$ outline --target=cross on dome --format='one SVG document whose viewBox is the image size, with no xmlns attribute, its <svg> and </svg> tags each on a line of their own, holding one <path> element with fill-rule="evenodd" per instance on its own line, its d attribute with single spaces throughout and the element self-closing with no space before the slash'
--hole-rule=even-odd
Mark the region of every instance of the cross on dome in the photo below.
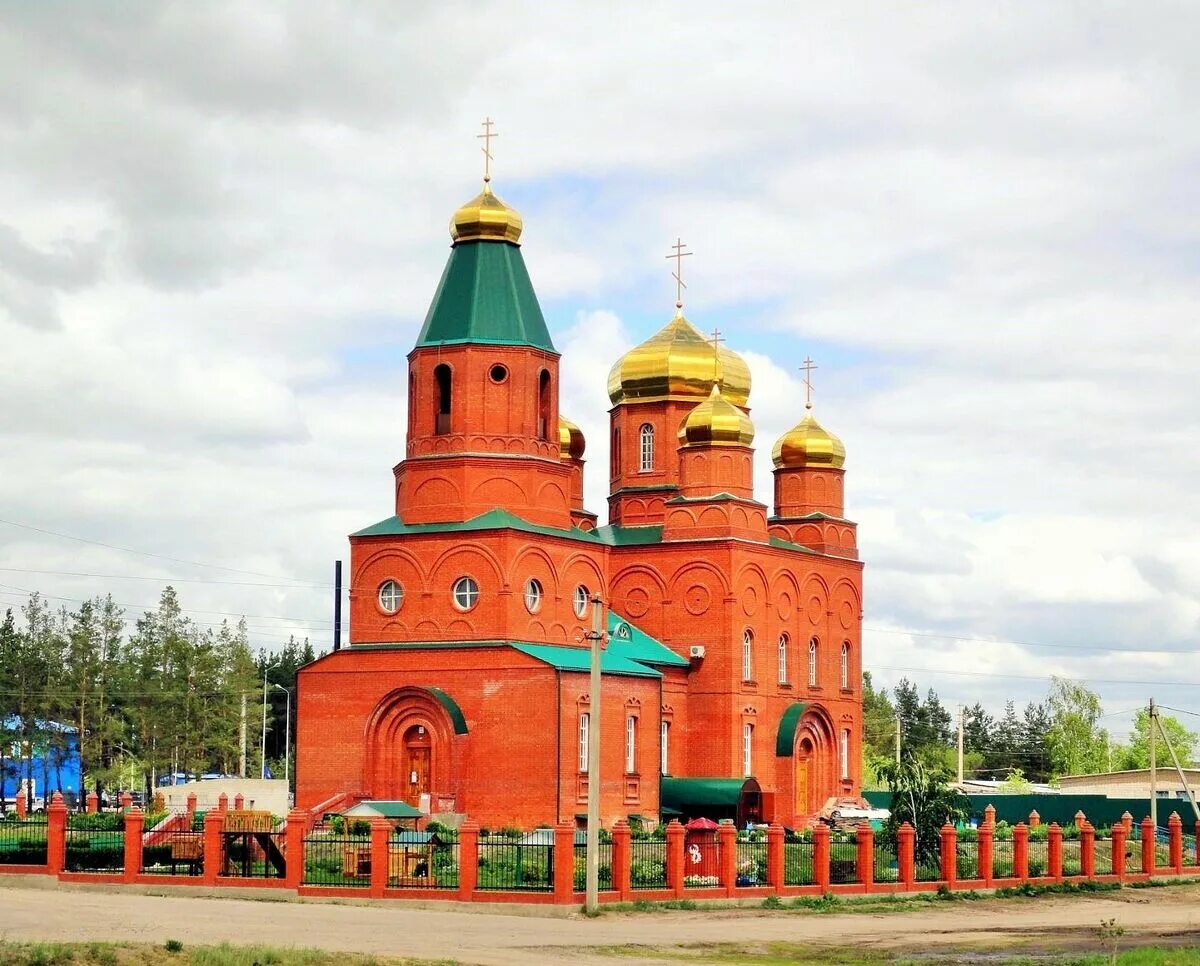
<svg viewBox="0 0 1200 966">
<path fill-rule="evenodd" d="M 667 260 L 675 259 L 676 263 L 675 271 L 671 275 L 676 282 L 677 288 L 676 309 L 681 310 L 683 305 L 682 298 L 682 291 L 687 287 L 682 278 L 682 258 L 692 255 L 692 252 L 684 251 L 686 246 L 677 236 L 677 241 L 672 247 L 673 253 L 665 256 Z"/>
<path fill-rule="evenodd" d="M 810 357 L 806 357 L 799 370 L 805 373 L 804 380 L 804 384 L 806 388 L 806 409 L 812 410 L 811 394 L 813 387 L 811 376 L 812 371 L 818 368 Z"/>
<path fill-rule="evenodd" d="M 491 181 L 490 167 L 493 157 L 490 151 L 490 139 L 499 137 L 499 132 L 492 132 L 492 126 L 495 122 L 489 117 L 485 117 L 485 119 L 480 125 L 484 128 L 484 133 L 476 135 L 477 139 L 482 139 L 484 144 L 481 148 L 485 158 L 485 169 L 484 180 L 485 184 Z"/>
<path fill-rule="evenodd" d="M 720 345 L 726 341 L 721 335 L 719 328 L 714 328 L 709 338 L 705 340 L 712 346 L 714 355 L 713 382 L 717 383 L 719 379 Z"/>
</svg>

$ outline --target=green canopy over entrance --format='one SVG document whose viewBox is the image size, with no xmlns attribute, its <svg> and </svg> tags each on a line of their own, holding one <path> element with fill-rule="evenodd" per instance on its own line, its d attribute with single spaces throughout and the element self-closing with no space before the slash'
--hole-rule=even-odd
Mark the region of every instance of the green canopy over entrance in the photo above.
<svg viewBox="0 0 1200 966">
<path fill-rule="evenodd" d="M 781 718 L 777 734 L 776 751 L 776 757 L 790 757 L 793 752 L 796 731 L 801 717 L 807 707 L 806 703 L 796 702 L 788 706 Z"/>
<path fill-rule="evenodd" d="M 660 803 L 664 814 L 677 815 L 685 821 L 694 818 L 704 817 L 716 820 L 723 818 L 733 819 L 738 825 L 761 820 L 761 789 L 755 778 L 673 778 L 663 777 L 660 788 Z"/>
</svg>

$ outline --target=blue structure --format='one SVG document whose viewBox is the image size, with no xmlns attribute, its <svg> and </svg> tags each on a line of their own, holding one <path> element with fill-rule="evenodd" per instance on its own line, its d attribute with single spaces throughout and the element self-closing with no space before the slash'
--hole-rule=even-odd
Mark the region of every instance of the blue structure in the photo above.
<svg viewBox="0 0 1200 966">
<path fill-rule="evenodd" d="M 70 805 L 77 802 L 81 789 L 82 777 L 77 728 L 56 722 L 37 721 L 35 725 L 35 733 L 31 736 L 32 758 L 22 743 L 20 721 L 15 715 L 3 720 L 3 738 L 4 743 L 3 772 L 0 776 L 0 797 L 10 808 L 25 781 L 32 782 L 35 800 L 45 799 L 54 792 L 61 791 Z"/>
</svg>

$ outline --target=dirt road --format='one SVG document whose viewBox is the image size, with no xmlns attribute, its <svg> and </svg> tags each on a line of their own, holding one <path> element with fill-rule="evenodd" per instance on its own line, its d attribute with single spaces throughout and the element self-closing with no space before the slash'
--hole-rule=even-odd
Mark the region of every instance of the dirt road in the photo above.
<svg viewBox="0 0 1200 966">
<path fill-rule="evenodd" d="M 224 898 L 163 897 L 117 892 L 82 891 L 65 887 L 31 888 L 0 881 L 0 938 L 11 940 L 116 940 L 161 943 L 171 937 L 187 944 L 250 943 L 454 960 L 475 964 L 615 963 L 610 957 L 587 953 L 587 947 L 633 944 L 661 948 L 667 945 L 718 942 L 771 941 L 921 950 L 1024 944 L 1077 947 L 1094 943 L 1099 921 L 1114 918 L 1126 929 L 1125 945 L 1143 939 L 1200 943 L 1200 885 L 1080 896 L 922 904 L 896 912 L 822 914 L 724 910 L 643 914 L 607 914 L 595 920 L 401 908 L 393 905 L 344 905 L 321 902 L 272 902 Z"/>
</svg>

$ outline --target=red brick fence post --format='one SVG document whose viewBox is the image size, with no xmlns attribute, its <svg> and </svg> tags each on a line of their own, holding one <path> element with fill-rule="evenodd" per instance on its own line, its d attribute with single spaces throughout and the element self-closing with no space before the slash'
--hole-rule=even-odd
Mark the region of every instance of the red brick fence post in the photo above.
<svg viewBox="0 0 1200 966">
<path fill-rule="evenodd" d="M 948 822 L 941 828 L 941 879 L 947 883 L 949 887 L 953 888 L 957 880 L 957 832 L 955 827 Z"/>
<path fill-rule="evenodd" d="M 1047 838 L 1047 875 L 1057 881 L 1061 881 L 1063 865 L 1063 834 L 1061 826 L 1056 822 L 1052 822 L 1049 827 Z"/>
<path fill-rule="evenodd" d="M 1176 875 L 1182 875 L 1184 862 L 1183 857 L 1183 828 L 1182 821 L 1177 812 L 1173 812 L 1168 820 L 1169 838 L 1169 848 L 1170 864 L 1174 870 Z"/>
<path fill-rule="evenodd" d="M 1141 850 L 1142 870 L 1143 874 L 1153 874 L 1155 866 L 1156 836 L 1156 827 L 1148 815 L 1141 823 Z"/>
<path fill-rule="evenodd" d="M 459 900 L 470 901 L 476 888 L 478 877 L 479 835 L 479 826 L 471 821 L 463 825 L 459 831 Z"/>
<path fill-rule="evenodd" d="M 864 821 L 856 828 L 857 838 L 857 868 L 858 878 L 864 887 L 864 891 L 869 891 L 869 887 L 874 881 L 874 833 L 869 823 Z"/>
<path fill-rule="evenodd" d="M 910 823 L 904 822 L 897 830 L 897 855 L 898 877 L 900 882 L 906 890 L 910 889 L 915 880 L 915 829 Z"/>
<path fill-rule="evenodd" d="M 1125 875 L 1125 856 L 1127 844 L 1127 831 L 1123 822 L 1116 822 L 1111 829 L 1111 874 L 1122 880 Z"/>
<path fill-rule="evenodd" d="M 767 875 L 770 886 L 778 892 L 783 889 L 785 882 L 785 835 L 783 827 L 775 823 L 768 825 L 767 834 Z"/>
<path fill-rule="evenodd" d="M 143 855 L 143 836 L 145 816 L 140 809 L 134 807 L 125 815 L 124 826 L 124 881 L 133 882 L 142 871 Z"/>
<path fill-rule="evenodd" d="M 993 878 L 993 865 L 995 822 L 995 808 L 990 804 L 985 810 L 984 822 L 979 827 L 977 831 L 977 870 L 978 878 L 984 881 L 986 887 L 991 887 Z"/>
<path fill-rule="evenodd" d="M 830 861 L 831 857 L 830 842 L 831 835 L 829 827 L 822 823 L 818 823 L 813 830 L 813 847 L 814 883 L 824 891 L 828 891 L 830 883 Z"/>
<path fill-rule="evenodd" d="M 1019 881 L 1026 881 L 1029 877 L 1029 828 L 1023 823 L 1018 823 L 1013 829 L 1013 874 Z"/>
<path fill-rule="evenodd" d="M 305 863 L 305 849 L 304 842 L 307 830 L 307 813 L 302 809 L 294 809 L 286 816 L 285 833 L 285 885 L 291 889 L 298 889 L 302 885 Z"/>
<path fill-rule="evenodd" d="M 55 792 L 47 809 L 47 867 L 51 874 L 61 873 L 65 867 L 66 845 L 67 810 L 60 792 Z M 24 802 L 24 795 L 17 798 L 19 803 Z"/>
<path fill-rule="evenodd" d="M 721 823 L 717 831 L 717 838 L 719 845 L 720 868 L 719 872 L 721 883 L 727 896 L 732 896 L 736 886 L 738 858 L 737 851 L 737 828 L 731 823 Z"/>
<path fill-rule="evenodd" d="M 683 827 L 676 819 L 672 819 L 666 829 L 666 861 L 667 887 L 676 898 L 682 897 L 684 888 L 684 844 L 685 832 Z"/>
<path fill-rule="evenodd" d="M 96 814 L 99 810 L 99 797 L 95 791 L 90 791 L 86 797 L 86 814 Z"/>
<path fill-rule="evenodd" d="M 612 831 L 612 887 L 619 899 L 625 899 L 631 893 L 631 829 L 623 818 L 614 823 Z"/>
<path fill-rule="evenodd" d="M 1095 878 L 1095 827 L 1085 818 L 1080 825 L 1080 863 L 1081 875 L 1087 879 Z"/>
<path fill-rule="evenodd" d="M 224 813 L 218 810 L 206 812 L 203 825 L 203 882 L 207 885 L 215 885 L 223 864 L 223 839 Z"/>
<path fill-rule="evenodd" d="M 553 881 L 552 885 L 555 901 L 561 903 L 570 903 L 574 892 L 574 875 L 575 867 L 574 846 L 575 828 L 573 824 L 564 822 L 553 826 Z"/>
</svg>

